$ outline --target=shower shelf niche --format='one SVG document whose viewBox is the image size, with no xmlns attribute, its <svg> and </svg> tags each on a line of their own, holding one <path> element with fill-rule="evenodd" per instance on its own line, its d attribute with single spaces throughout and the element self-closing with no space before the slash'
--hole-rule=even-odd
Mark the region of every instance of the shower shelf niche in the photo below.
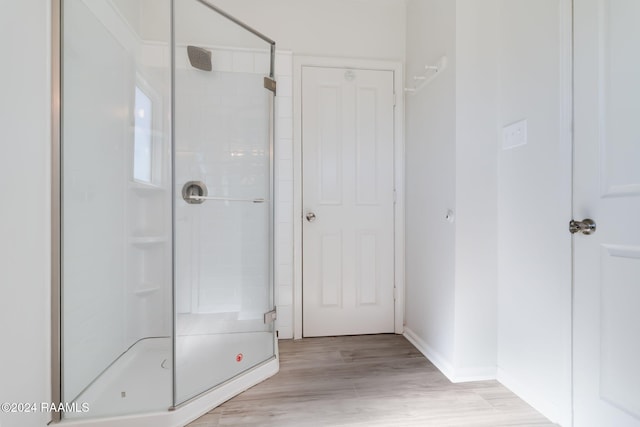
<svg viewBox="0 0 640 427">
<path fill-rule="evenodd" d="M 127 195 L 127 254 L 126 258 L 127 270 L 126 301 L 127 337 L 133 342 L 146 337 L 170 335 L 171 327 L 163 313 L 171 310 L 170 271 L 164 261 L 170 256 L 171 246 L 170 232 L 171 228 L 169 210 L 171 193 L 168 158 L 158 153 L 164 153 L 166 149 L 157 131 L 154 131 L 154 154 L 150 183 L 134 179 L 134 163 L 135 141 L 130 138 L 128 166 L 130 173 L 125 184 Z M 159 111 L 167 108 L 162 97 L 154 98 L 154 110 Z M 150 87 L 153 83 L 153 79 L 146 77 Z M 169 131 L 165 129 L 161 134 Z"/>
<path fill-rule="evenodd" d="M 157 292 L 160 290 L 160 287 L 151 285 L 149 284 L 143 284 L 144 287 L 134 290 L 133 293 L 137 296 L 141 297 L 145 297 Z"/>
<path fill-rule="evenodd" d="M 130 243 L 136 246 L 143 246 L 161 244 L 167 242 L 167 238 L 163 236 L 138 236 L 130 238 Z"/>
</svg>

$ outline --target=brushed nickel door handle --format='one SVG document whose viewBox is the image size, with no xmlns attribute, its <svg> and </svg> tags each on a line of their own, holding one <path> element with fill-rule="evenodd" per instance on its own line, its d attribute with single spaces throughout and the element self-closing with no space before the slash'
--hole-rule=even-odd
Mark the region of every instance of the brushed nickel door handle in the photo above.
<svg viewBox="0 0 640 427">
<path fill-rule="evenodd" d="M 591 219 L 587 218 L 582 221 L 571 220 L 569 226 L 569 230 L 571 234 L 581 233 L 585 235 L 590 235 L 595 233 L 596 229 L 596 223 Z"/>
</svg>

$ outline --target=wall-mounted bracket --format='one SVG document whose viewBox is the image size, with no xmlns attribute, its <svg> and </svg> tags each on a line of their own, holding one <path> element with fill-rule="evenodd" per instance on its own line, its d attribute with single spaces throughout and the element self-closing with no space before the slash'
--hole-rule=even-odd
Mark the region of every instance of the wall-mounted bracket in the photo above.
<svg viewBox="0 0 640 427">
<path fill-rule="evenodd" d="M 277 82 L 273 79 L 269 77 L 264 77 L 264 87 L 269 90 L 273 92 L 274 95 L 276 95 Z"/>
<path fill-rule="evenodd" d="M 264 313 L 264 323 L 266 324 L 273 323 L 277 318 L 277 313 L 276 309 L 275 309 L 268 312 Z"/>
<path fill-rule="evenodd" d="M 410 94 L 413 94 L 419 91 L 427 85 L 437 77 L 447 66 L 447 57 L 443 56 L 433 65 L 424 65 L 424 72 L 418 75 L 413 76 L 414 86 L 412 87 L 405 87 L 404 91 Z"/>
</svg>

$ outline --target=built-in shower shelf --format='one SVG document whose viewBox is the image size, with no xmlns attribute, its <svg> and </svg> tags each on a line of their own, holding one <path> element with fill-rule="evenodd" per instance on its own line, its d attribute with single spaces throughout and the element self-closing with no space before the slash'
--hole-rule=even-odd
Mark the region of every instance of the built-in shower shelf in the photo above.
<svg viewBox="0 0 640 427">
<path fill-rule="evenodd" d="M 135 290 L 133 292 L 136 296 L 143 297 L 149 296 L 150 295 L 160 290 L 160 288 L 158 287 L 148 286 L 150 287 L 146 287 Z"/>
<path fill-rule="evenodd" d="M 130 239 L 130 243 L 137 246 L 145 246 L 161 244 L 167 241 L 166 237 L 162 236 L 141 236 L 137 237 L 133 237 Z"/>
<path fill-rule="evenodd" d="M 142 196 L 156 194 L 160 194 L 166 191 L 166 188 L 152 184 L 145 183 L 141 182 L 134 181 L 129 183 L 129 188 L 137 193 Z"/>
</svg>

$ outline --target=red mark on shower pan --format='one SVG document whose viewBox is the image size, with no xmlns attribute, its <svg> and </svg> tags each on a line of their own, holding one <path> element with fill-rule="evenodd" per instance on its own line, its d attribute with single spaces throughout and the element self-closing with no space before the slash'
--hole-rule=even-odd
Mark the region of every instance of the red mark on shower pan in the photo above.
<svg viewBox="0 0 640 427">
<path fill-rule="evenodd" d="M 236 355 L 236 362 L 241 362 L 243 359 L 243 355 L 244 354 L 240 353 Z"/>
</svg>

